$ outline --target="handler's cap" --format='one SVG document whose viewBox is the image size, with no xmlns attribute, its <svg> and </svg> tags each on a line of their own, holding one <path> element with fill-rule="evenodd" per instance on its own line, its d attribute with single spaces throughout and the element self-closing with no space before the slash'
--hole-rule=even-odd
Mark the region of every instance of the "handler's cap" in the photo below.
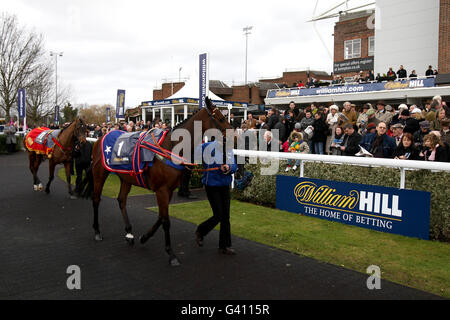
<svg viewBox="0 0 450 320">
<path fill-rule="evenodd" d="M 370 109 L 365 113 L 369 116 L 370 116 L 376 113 L 374 109 Z"/>
</svg>

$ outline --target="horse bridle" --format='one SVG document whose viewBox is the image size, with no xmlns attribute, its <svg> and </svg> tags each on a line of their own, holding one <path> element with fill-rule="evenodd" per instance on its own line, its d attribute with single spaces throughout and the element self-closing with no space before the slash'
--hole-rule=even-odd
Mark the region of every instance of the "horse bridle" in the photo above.
<svg viewBox="0 0 450 320">
<path fill-rule="evenodd" d="M 216 126 L 216 128 L 220 128 L 221 127 L 214 116 L 215 112 L 220 110 L 216 107 L 211 111 L 207 106 L 206 108 L 208 113 L 210 117 L 210 121 L 214 123 Z M 227 162 L 226 161 L 226 153 L 225 149 L 226 144 L 225 141 L 227 136 L 226 133 L 226 128 L 224 129 L 218 129 L 221 131 L 223 138 L 223 149 L 224 147 L 223 154 L 223 163 Z"/>
<path fill-rule="evenodd" d="M 216 128 L 219 129 L 224 137 L 226 137 L 226 129 L 220 129 L 218 128 L 222 128 L 221 127 L 218 122 L 214 115 L 216 111 L 218 111 L 220 110 L 216 107 L 211 111 L 207 105 L 206 108 L 206 109 L 210 118 L 210 121 L 214 123 Z"/>
<path fill-rule="evenodd" d="M 73 150 L 70 148 L 65 148 L 59 143 L 58 139 L 53 138 L 53 140 L 55 143 L 55 145 L 59 147 L 63 153 L 67 156 L 71 156 Z M 74 131 L 74 144 L 76 144 L 78 140 L 79 141 L 78 137 L 82 136 L 81 135 L 79 131 L 80 131 L 80 127 L 79 128 L 77 124 Z M 80 125 L 82 128 L 84 125 L 84 124 L 82 120 L 80 118 Z M 71 154 L 68 154 L 69 153 Z"/>
</svg>

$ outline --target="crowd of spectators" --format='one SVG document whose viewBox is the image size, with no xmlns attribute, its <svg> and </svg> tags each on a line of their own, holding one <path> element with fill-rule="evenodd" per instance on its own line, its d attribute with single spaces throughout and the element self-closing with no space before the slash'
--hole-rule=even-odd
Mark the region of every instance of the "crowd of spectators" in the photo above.
<svg viewBox="0 0 450 320">
<path fill-rule="evenodd" d="M 342 85 L 349 82 L 352 83 L 364 83 L 390 81 L 401 80 L 409 78 L 410 79 L 414 79 L 418 77 L 416 70 L 412 70 L 409 74 L 402 64 L 399 68 L 395 73 L 392 67 L 384 74 L 377 73 L 376 77 L 373 70 L 366 71 L 361 71 L 357 73 L 352 77 L 347 77 L 352 79 L 348 81 L 341 75 L 336 75 L 332 74 L 333 79 L 332 79 L 331 83 L 321 81 L 310 76 L 305 84 L 301 80 L 293 84 L 293 87 L 304 88 L 309 88 L 318 87 L 324 85 Z M 426 77 L 429 77 L 438 75 L 438 70 L 434 68 L 430 65 L 424 73 Z"/>
<path fill-rule="evenodd" d="M 303 109 L 291 102 L 287 108 L 273 108 L 255 120 L 252 114 L 248 114 L 248 119 L 242 122 L 241 129 L 245 132 L 250 129 L 259 137 L 263 135 L 267 150 L 282 152 L 291 152 L 350 156 L 361 155 L 367 155 L 379 158 L 388 158 L 450 162 L 450 109 L 440 96 L 437 96 L 423 106 L 401 104 L 397 108 L 380 101 L 372 106 L 369 102 L 358 108 L 355 104 L 346 101 L 341 108 L 337 105 L 325 106 L 314 103 Z M 275 142 L 273 131 L 277 129 L 279 139 L 276 146 L 271 145 Z M 292 163 L 289 162 L 286 171 L 290 171 Z M 296 169 L 295 164 L 292 169 Z"/>
<path fill-rule="evenodd" d="M 119 123 L 111 123 L 111 122 L 99 124 L 92 124 L 88 125 L 88 136 L 94 138 L 99 138 L 107 133 L 112 130 L 121 130 L 129 132 L 133 132 L 144 131 L 149 129 L 156 128 L 166 130 L 170 130 L 170 125 L 156 118 L 153 122 L 149 121 L 145 122 L 143 120 L 134 122 L 132 121 L 125 122 L 123 121 Z"/>
<path fill-rule="evenodd" d="M 298 108 L 293 101 L 285 108 L 271 108 L 267 113 L 256 118 L 250 113 L 242 123 L 231 115 L 230 123 L 234 129 L 241 128 L 240 133 L 250 130 L 256 135 L 258 141 L 259 137 L 264 137 L 265 148 L 259 149 L 286 152 L 352 156 L 369 154 L 374 157 L 450 162 L 450 109 L 440 96 L 436 96 L 423 106 L 401 104 L 397 108 L 380 101 L 373 105 L 367 103 L 359 107 L 349 102 L 345 102 L 341 108 L 334 104 L 330 106 L 313 103 L 305 108 Z M 155 118 L 154 122 L 146 121 L 112 123 L 92 124 L 88 125 L 88 137 L 99 138 L 112 130 L 120 130 L 131 132 L 147 130 L 153 128 L 160 128 L 164 130 L 171 130 L 170 125 Z M 278 141 L 274 139 L 273 131 L 277 130 Z M 55 129 L 59 127 L 50 123 L 50 128 Z M 288 171 L 292 164 L 288 163 Z"/>
</svg>

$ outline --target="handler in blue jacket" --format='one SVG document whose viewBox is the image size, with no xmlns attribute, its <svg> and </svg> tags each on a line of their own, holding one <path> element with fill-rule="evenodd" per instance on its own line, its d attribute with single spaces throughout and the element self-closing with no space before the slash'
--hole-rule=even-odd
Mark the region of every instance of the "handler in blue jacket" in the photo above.
<svg viewBox="0 0 450 320">
<path fill-rule="evenodd" d="M 232 178 L 231 174 L 237 171 L 237 166 L 234 160 L 234 156 L 232 150 L 227 150 L 224 154 L 223 149 L 223 144 L 216 141 L 201 144 L 205 172 L 203 174 L 202 182 L 205 186 L 206 193 L 214 215 L 199 225 L 196 231 L 196 241 L 199 246 L 203 246 L 203 238 L 220 222 L 219 245 L 219 253 L 230 255 L 236 254 L 235 250 L 231 248 L 230 211 L 230 186 L 232 182 Z"/>
</svg>

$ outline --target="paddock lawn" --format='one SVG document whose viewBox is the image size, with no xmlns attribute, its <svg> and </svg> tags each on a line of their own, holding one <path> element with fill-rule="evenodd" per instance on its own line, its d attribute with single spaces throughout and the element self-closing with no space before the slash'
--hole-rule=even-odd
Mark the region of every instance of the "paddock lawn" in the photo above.
<svg viewBox="0 0 450 320">
<path fill-rule="evenodd" d="M 103 195 L 111 198 L 115 198 L 118 196 L 120 188 L 120 180 L 118 176 L 114 174 L 109 174 L 109 175 L 104 185 L 104 188 L 102 193 Z M 135 186 L 132 186 L 130 191 L 129 196 L 143 195 L 151 193 L 151 191 L 146 189 Z M 61 167 L 57 172 L 59 178 L 65 182 L 66 178 L 65 169 Z M 75 186 L 76 175 L 71 175 L 71 184 Z"/>
<path fill-rule="evenodd" d="M 233 235 L 285 250 L 321 261 L 365 273 L 369 266 L 374 265 L 381 267 L 382 278 L 394 282 L 445 297 L 450 299 L 450 244 L 434 241 L 427 241 L 374 231 L 287 212 L 238 201 L 232 199 L 231 206 L 231 228 Z M 193 223 L 198 225 L 213 214 L 207 200 L 187 203 L 169 205 L 170 216 Z"/>
</svg>

